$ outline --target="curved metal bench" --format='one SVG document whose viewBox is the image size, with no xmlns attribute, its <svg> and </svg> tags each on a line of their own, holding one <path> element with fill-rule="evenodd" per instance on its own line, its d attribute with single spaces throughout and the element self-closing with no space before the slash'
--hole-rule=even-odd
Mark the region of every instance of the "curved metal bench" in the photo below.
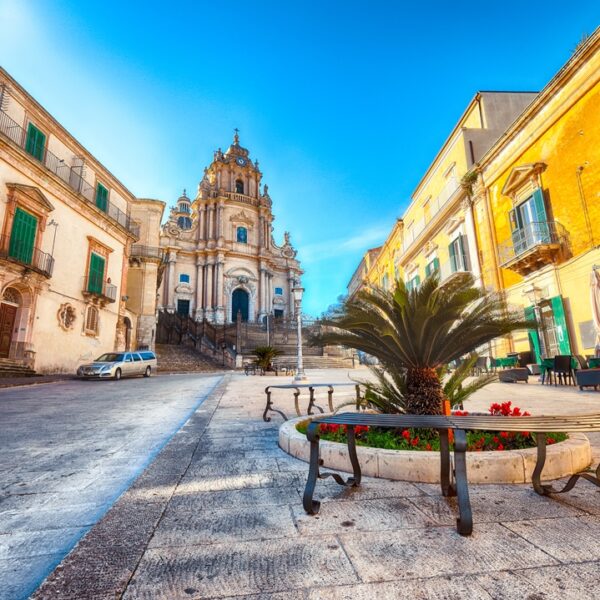
<svg viewBox="0 0 600 600">
<path fill-rule="evenodd" d="M 540 481 L 546 458 L 546 434 L 552 432 L 587 432 L 600 431 L 600 414 L 575 416 L 549 416 L 509 417 L 488 415 L 466 416 L 372 414 L 364 413 L 343 413 L 338 415 L 312 420 L 306 434 L 310 444 L 309 474 L 303 497 L 303 506 L 308 514 L 317 514 L 321 504 L 313 499 L 317 479 L 332 477 L 338 484 L 346 486 L 359 486 L 361 479 L 361 472 L 356 449 L 354 427 L 361 425 L 388 428 L 428 428 L 438 430 L 440 437 L 440 483 L 443 496 L 457 496 L 459 512 L 457 520 L 457 532 L 462 535 L 471 535 L 473 527 L 472 513 L 469 496 L 466 462 L 467 441 L 466 434 L 468 430 L 528 432 L 535 434 L 537 445 L 537 461 L 532 476 L 533 488 L 540 496 L 566 492 L 573 488 L 579 479 L 583 478 L 600 487 L 600 465 L 595 472 L 587 471 L 572 474 L 563 488 L 557 489 Z M 353 470 L 353 476 L 346 479 L 334 472 L 320 472 L 322 462 L 319 457 L 319 424 L 331 424 L 346 425 L 348 450 Z M 454 481 L 451 480 L 449 430 L 454 430 L 454 468 L 452 472 Z"/>
</svg>

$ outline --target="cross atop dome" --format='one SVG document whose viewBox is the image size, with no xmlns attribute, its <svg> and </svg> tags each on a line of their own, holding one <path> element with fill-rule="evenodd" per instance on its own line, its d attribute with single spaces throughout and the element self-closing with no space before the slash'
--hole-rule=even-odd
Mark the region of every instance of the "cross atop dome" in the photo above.
<svg viewBox="0 0 600 600">
<path fill-rule="evenodd" d="M 239 130 L 238 128 L 234 128 L 234 136 L 233 141 L 235 146 L 239 145 Z"/>
</svg>

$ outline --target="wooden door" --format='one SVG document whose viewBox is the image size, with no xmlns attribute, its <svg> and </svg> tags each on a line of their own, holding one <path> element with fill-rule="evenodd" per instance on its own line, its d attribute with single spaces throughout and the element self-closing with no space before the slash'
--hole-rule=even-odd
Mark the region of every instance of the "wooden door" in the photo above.
<svg viewBox="0 0 600 600">
<path fill-rule="evenodd" d="M 7 358 L 9 354 L 13 331 L 17 307 L 12 305 L 2 303 L 0 306 L 0 358 Z"/>
</svg>

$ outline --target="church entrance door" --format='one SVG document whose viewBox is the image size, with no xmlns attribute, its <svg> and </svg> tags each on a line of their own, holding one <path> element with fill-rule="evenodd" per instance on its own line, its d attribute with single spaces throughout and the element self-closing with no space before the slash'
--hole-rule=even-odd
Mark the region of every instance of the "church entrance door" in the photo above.
<svg viewBox="0 0 600 600">
<path fill-rule="evenodd" d="M 239 288 L 233 291 L 232 298 L 232 312 L 231 319 L 234 323 L 237 319 L 238 310 L 241 314 L 242 321 L 248 321 L 249 317 L 249 297 L 248 293 L 244 290 Z"/>
</svg>

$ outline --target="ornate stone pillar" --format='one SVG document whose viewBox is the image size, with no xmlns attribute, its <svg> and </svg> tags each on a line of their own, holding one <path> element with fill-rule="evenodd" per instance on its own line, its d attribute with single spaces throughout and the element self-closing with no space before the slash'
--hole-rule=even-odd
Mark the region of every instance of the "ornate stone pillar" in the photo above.
<svg viewBox="0 0 600 600">
<path fill-rule="evenodd" d="M 213 236 L 213 205 L 208 205 L 207 208 L 207 223 L 206 236 L 207 242 L 211 240 Z"/>
<path fill-rule="evenodd" d="M 474 223 L 472 206 L 470 200 L 466 199 L 463 204 L 463 208 L 465 215 L 465 231 L 468 243 L 468 251 L 470 266 L 475 280 L 480 279 L 481 273 L 479 262 L 479 258 L 477 254 L 477 247 L 478 247 Z"/>
<path fill-rule="evenodd" d="M 258 245 L 261 249 L 264 245 L 264 216 L 261 214 L 259 217 L 258 239 Z"/>
<path fill-rule="evenodd" d="M 177 254 L 176 250 L 169 250 L 167 273 L 167 281 L 165 282 L 166 296 L 166 309 L 172 313 L 175 309 L 175 288 L 176 284 L 175 277 L 175 267 L 177 260 Z"/>
<path fill-rule="evenodd" d="M 224 205 L 224 201 L 220 199 L 218 210 L 218 235 L 219 245 L 222 245 L 224 241 L 224 216 L 225 210 Z"/>
<path fill-rule="evenodd" d="M 202 230 L 204 218 L 204 214 L 203 206 L 199 204 L 198 205 L 198 218 L 196 236 L 196 241 L 199 241 L 203 239 L 202 234 Z"/>
<path fill-rule="evenodd" d="M 209 321 L 214 322 L 214 292 L 213 290 L 214 280 L 213 276 L 214 272 L 213 267 L 215 266 L 211 263 L 207 261 L 206 268 L 207 273 L 206 290 L 206 295 L 205 316 Z"/>
<path fill-rule="evenodd" d="M 224 258 L 223 254 L 219 254 L 217 258 L 217 263 L 215 267 L 216 271 L 216 282 L 215 286 L 216 290 L 216 296 L 215 309 L 216 307 L 215 319 L 217 323 L 223 323 L 225 319 L 225 310 L 223 298 L 224 270 Z"/>
<path fill-rule="evenodd" d="M 202 320 L 204 316 L 204 260 L 202 257 L 197 257 L 196 264 L 196 286 L 195 299 L 196 307 L 195 316 L 196 320 Z"/>
</svg>

